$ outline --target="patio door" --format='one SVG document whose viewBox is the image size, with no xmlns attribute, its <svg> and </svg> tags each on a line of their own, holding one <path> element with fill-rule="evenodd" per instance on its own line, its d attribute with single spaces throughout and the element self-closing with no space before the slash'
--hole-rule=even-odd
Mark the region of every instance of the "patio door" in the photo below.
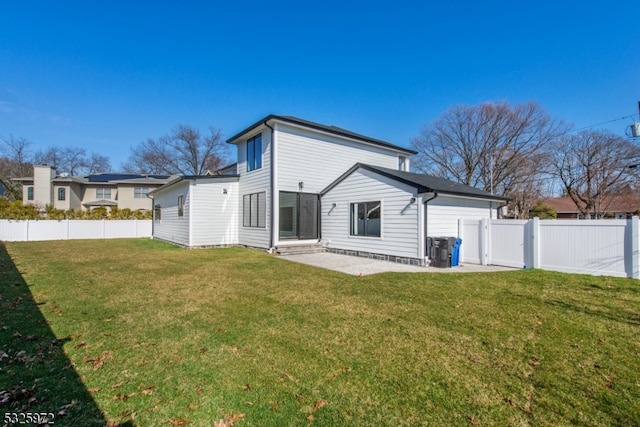
<svg viewBox="0 0 640 427">
<path fill-rule="evenodd" d="M 318 238 L 319 225 L 319 195 L 310 193 L 280 192 L 279 203 L 279 235 L 280 239 L 309 240 Z"/>
</svg>

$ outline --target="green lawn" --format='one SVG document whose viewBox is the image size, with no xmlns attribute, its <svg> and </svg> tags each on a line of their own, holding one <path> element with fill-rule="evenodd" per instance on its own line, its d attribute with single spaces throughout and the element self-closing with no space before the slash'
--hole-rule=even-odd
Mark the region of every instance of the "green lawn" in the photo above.
<svg viewBox="0 0 640 427">
<path fill-rule="evenodd" d="M 0 413 L 54 412 L 56 425 L 167 426 L 338 426 L 503 425 L 507 426 L 612 425 L 638 425 L 640 413 L 640 282 L 636 280 L 564 274 L 530 270 L 472 274 L 386 274 L 356 277 L 293 263 L 250 249 L 185 250 L 152 240 L 107 240 L 24 243 L 6 243 L 0 250 Z"/>
</svg>

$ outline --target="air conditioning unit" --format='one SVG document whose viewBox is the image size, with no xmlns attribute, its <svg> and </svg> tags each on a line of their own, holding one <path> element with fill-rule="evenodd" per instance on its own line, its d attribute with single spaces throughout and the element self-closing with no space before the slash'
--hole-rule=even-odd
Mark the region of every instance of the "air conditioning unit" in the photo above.
<svg viewBox="0 0 640 427">
<path fill-rule="evenodd" d="M 634 123 L 630 126 L 631 130 L 631 135 L 633 138 L 637 138 L 640 137 L 640 122 L 635 122 L 637 123 Z"/>
</svg>

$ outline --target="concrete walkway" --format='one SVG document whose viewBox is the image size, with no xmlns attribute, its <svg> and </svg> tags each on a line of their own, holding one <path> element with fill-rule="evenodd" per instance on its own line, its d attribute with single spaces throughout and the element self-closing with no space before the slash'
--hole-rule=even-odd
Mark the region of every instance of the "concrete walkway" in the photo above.
<svg viewBox="0 0 640 427">
<path fill-rule="evenodd" d="M 484 266 L 476 264 L 462 264 L 456 267 L 450 268 L 422 267 L 396 263 L 353 256 L 325 252 L 321 253 L 290 255 L 283 255 L 278 257 L 284 260 L 301 263 L 354 275 L 367 275 L 386 272 L 447 273 L 461 273 L 484 272 L 507 271 L 515 270 L 513 268 L 498 266 Z"/>
</svg>

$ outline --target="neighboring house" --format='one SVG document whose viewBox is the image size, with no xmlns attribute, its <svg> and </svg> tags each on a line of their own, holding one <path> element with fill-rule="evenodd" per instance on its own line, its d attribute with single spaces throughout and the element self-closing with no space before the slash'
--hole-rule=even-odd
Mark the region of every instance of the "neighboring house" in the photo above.
<svg viewBox="0 0 640 427">
<path fill-rule="evenodd" d="M 32 204 L 43 210 L 47 204 L 61 210 L 90 210 L 97 207 L 117 207 L 121 209 L 128 208 L 132 210 L 151 210 L 153 201 L 146 195 L 153 189 L 159 187 L 168 181 L 169 176 L 159 175 L 120 174 L 109 173 L 77 176 L 58 175 L 53 167 L 45 165 L 35 165 L 34 170 L 34 176 L 13 179 L 22 183 L 23 193 L 23 203 Z"/>
<path fill-rule="evenodd" d="M 628 219 L 640 212 L 640 197 L 632 192 L 605 197 L 591 214 L 591 219 Z M 585 219 L 573 200 L 569 196 L 558 198 L 549 198 L 539 199 L 542 203 L 555 208 L 557 213 L 557 219 Z"/>
<path fill-rule="evenodd" d="M 226 141 L 237 146 L 238 163 L 225 168 L 226 175 L 180 177 L 151 192 L 154 202 L 154 237 L 188 247 L 240 245 L 280 251 L 304 245 L 319 245 L 331 251 L 351 253 L 417 264 L 425 263 L 427 236 L 457 236 L 458 218 L 494 218 L 496 209 L 508 199 L 446 180 L 410 172 L 410 158 L 415 152 L 408 149 L 333 126 L 327 126 L 293 117 L 270 115 L 250 126 Z"/>
</svg>

